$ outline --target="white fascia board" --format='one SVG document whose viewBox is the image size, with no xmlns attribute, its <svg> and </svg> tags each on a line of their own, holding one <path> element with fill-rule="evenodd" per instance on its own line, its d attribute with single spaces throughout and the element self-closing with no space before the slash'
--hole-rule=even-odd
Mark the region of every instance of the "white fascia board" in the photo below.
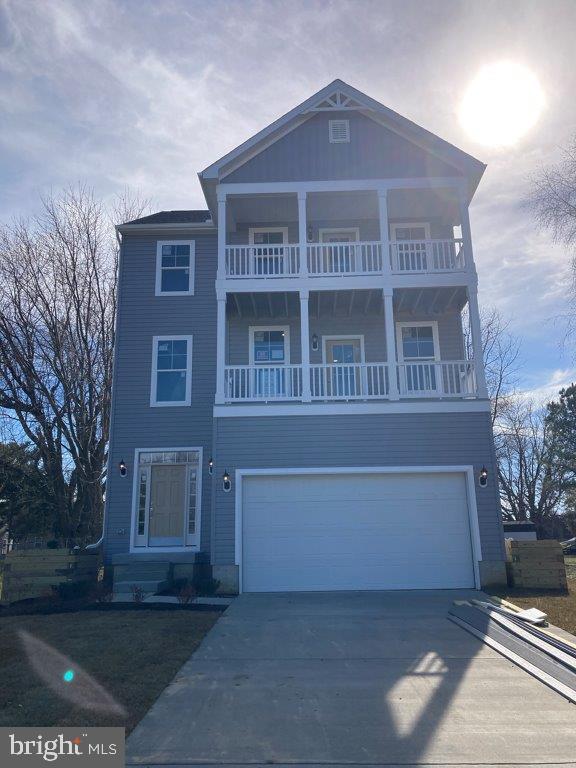
<svg viewBox="0 0 576 768">
<path fill-rule="evenodd" d="M 486 400 L 471 400 L 469 401 L 426 401 L 363 403 L 329 403 L 268 404 L 216 405 L 213 409 L 213 418 L 240 417 L 248 418 L 263 417 L 317 416 L 319 415 L 332 416 L 336 415 L 340 416 L 366 414 L 407 414 L 450 413 L 490 413 L 490 402 Z"/>
<path fill-rule="evenodd" d="M 116 225 L 115 229 L 119 232 L 147 230 L 195 230 L 193 231 L 204 230 L 210 232 L 217 231 L 214 222 L 208 221 L 204 223 L 155 223 L 133 224 L 128 224 Z"/>
</svg>

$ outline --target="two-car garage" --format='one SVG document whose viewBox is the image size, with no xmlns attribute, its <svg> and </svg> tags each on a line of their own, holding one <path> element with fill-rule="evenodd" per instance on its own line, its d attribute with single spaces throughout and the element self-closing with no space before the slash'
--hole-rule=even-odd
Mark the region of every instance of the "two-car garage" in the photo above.
<svg viewBox="0 0 576 768">
<path fill-rule="evenodd" d="M 241 590 L 251 592 L 347 590 L 472 588 L 476 585 L 474 561 L 479 559 L 474 489 L 470 473 L 461 467 L 431 468 L 282 470 L 239 471 L 238 476 L 236 552 L 241 572 Z"/>
</svg>

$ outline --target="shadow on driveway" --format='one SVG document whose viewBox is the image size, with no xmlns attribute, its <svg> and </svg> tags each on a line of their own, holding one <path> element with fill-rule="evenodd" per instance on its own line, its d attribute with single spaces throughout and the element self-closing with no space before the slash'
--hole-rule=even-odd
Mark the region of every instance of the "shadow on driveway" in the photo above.
<svg viewBox="0 0 576 768">
<path fill-rule="evenodd" d="M 470 591 L 248 594 L 240 596 L 218 622 L 127 741 L 127 764 L 166 765 L 340 765 L 496 765 L 575 764 L 576 708 L 445 618 L 452 601 L 478 595 Z"/>
</svg>

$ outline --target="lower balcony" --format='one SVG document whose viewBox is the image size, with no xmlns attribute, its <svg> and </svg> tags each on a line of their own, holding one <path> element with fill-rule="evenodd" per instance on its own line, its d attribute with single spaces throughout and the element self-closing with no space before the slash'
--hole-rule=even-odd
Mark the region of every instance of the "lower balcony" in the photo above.
<svg viewBox="0 0 576 768">
<path fill-rule="evenodd" d="M 302 401 L 362 401 L 391 399 L 390 380 L 396 377 L 399 398 L 439 399 L 444 398 L 477 398 L 474 361 L 462 361 L 421 362 L 393 364 L 382 362 L 372 362 L 357 364 L 326 364 L 309 366 L 309 389 L 305 392 L 304 381 L 304 369 L 302 365 L 260 365 L 226 366 L 224 370 L 225 382 L 224 393 L 225 403 L 256 403 Z"/>
</svg>

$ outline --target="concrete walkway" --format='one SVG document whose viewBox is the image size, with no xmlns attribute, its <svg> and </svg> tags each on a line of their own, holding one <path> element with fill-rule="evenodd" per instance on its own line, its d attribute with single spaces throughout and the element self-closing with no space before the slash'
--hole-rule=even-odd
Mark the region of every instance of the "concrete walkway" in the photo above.
<svg viewBox="0 0 576 768">
<path fill-rule="evenodd" d="M 452 600 L 471 595 L 464 592 L 383 592 L 379 593 L 317 593 L 241 595 L 226 612 L 128 739 L 127 764 L 218 766 L 375 766 L 420 765 L 481 766 L 576 765 L 576 707 L 444 618 Z"/>
</svg>

